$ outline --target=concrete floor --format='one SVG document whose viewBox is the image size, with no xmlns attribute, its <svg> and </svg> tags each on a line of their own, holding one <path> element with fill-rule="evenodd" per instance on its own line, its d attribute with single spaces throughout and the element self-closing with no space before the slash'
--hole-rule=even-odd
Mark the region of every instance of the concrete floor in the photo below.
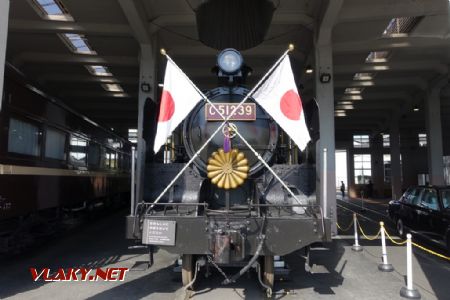
<svg viewBox="0 0 450 300">
<path fill-rule="evenodd" d="M 124 213 L 118 213 L 77 229 L 69 235 L 55 239 L 17 257 L 0 260 L 0 299 L 15 299 L 184 299 L 186 295 L 181 287 L 179 276 L 172 273 L 172 265 L 176 256 L 161 250 L 155 256 L 155 265 L 149 270 L 128 272 L 124 282 L 32 282 L 29 267 L 48 267 L 52 269 L 84 266 L 92 268 L 101 267 L 132 267 L 135 262 L 144 260 L 148 257 L 143 249 L 128 250 L 130 243 L 123 239 L 124 227 Z M 312 252 L 312 262 L 316 264 L 313 274 L 306 273 L 303 268 L 304 262 L 299 253 L 294 253 L 285 258 L 293 270 L 291 281 L 277 282 L 275 290 L 290 290 L 291 295 L 276 294 L 274 299 L 400 299 L 399 290 L 404 285 L 405 263 L 405 247 L 388 246 L 389 259 L 397 270 L 391 273 L 382 273 L 377 270 L 380 254 L 379 241 L 370 242 L 362 241 L 364 252 L 356 253 L 351 250 L 352 241 L 349 236 L 342 235 L 329 246 L 329 250 L 317 250 Z M 424 299 L 449 299 L 450 291 L 450 264 L 420 251 L 414 251 L 414 280 Z M 224 287 L 220 285 L 222 278 L 216 273 L 209 278 L 200 277 L 193 299 L 263 299 L 264 296 L 254 274 L 242 278 L 236 284 Z M 351 216 L 351 212 L 339 207 L 340 221 L 347 224 Z M 376 229 L 371 220 L 362 221 L 363 227 L 370 233 Z M 367 217 L 375 219 L 376 213 L 372 214 Z M 230 274 L 236 270 L 227 270 Z"/>
</svg>

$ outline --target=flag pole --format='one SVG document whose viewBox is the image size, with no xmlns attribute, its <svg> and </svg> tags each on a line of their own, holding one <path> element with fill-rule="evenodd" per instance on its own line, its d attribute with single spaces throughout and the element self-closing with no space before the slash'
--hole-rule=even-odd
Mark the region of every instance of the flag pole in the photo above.
<svg viewBox="0 0 450 300">
<path fill-rule="evenodd" d="M 203 149 L 208 145 L 215 136 L 223 127 L 235 113 L 244 103 L 260 86 L 281 62 L 285 58 L 288 53 L 294 50 L 294 44 L 289 44 L 288 48 L 282 55 L 273 65 L 269 70 L 259 81 L 254 87 L 243 99 L 226 118 L 221 114 L 220 115 L 224 120 L 221 124 L 212 134 L 178 173 L 165 189 L 163 190 L 150 207 L 151 210 L 154 206 L 154 205 L 158 203 L 164 195 L 175 183 L 183 173 L 190 165 L 200 154 Z M 212 105 L 216 111 L 218 111 L 216 107 L 210 101 L 206 96 L 187 76 L 177 65 L 171 58 L 163 48 L 159 51 L 163 55 L 173 64 L 188 81 L 198 93 L 202 96 L 204 100 Z M 286 186 L 293 197 L 299 202 L 291 190 Z M 238 134 L 240 137 L 247 145 L 251 147 L 242 137 L 238 132 Z M 257 153 L 252 147 L 251 150 Z M 280 180 L 278 176 L 275 177 Z M 257 156 L 258 159 L 261 156 Z M 264 160 L 263 164 L 266 162 Z M 283 186 L 285 186 L 283 181 Z"/>
</svg>

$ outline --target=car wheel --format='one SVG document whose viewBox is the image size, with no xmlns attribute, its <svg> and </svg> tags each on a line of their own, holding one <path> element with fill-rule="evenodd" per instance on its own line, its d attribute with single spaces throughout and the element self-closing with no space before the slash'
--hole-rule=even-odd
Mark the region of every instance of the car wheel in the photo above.
<svg viewBox="0 0 450 300">
<path fill-rule="evenodd" d="M 404 224 L 402 220 L 402 219 L 399 218 L 396 223 L 396 227 L 398 234 L 401 238 L 405 238 L 406 234 L 406 232 Z"/>
</svg>

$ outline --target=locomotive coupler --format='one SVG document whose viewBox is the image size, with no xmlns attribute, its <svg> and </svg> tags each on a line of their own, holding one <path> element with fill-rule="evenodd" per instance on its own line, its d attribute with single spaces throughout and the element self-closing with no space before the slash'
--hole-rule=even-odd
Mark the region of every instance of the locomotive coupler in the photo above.
<svg viewBox="0 0 450 300">
<path fill-rule="evenodd" d="M 245 257 L 245 250 L 246 232 L 245 226 L 237 226 L 237 228 L 231 224 L 224 223 L 219 225 L 216 224 L 216 228 L 212 231 L 211 238 L 210 250 L 213 255 L 214 262 L 220 264 L 228 264 L 231 262 L 235 262 L 242 261 Z"/>
</svg>

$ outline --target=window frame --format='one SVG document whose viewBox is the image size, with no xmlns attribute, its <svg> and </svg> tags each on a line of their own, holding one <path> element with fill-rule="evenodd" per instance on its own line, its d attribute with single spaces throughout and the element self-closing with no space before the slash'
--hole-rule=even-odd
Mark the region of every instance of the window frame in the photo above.
<svg viewBox="0 0 450 300">
<path fill-rule="evenodd" d="M 89 145 L 89 139 L 87 139 L 87 138 L 75 133 L 70 133 L 69 139 L 68 144 L 69 142 L 68 149 L 68 164 L 79 168 L 87 168 L 88 166 L 88 152 L 87 152 Z M 72 137 L 77 137 L 75 138 L 80 139 L 86 142 L 86 145 L 84 146 L 85 150 L 84 154 L 85 154 L 84 160 L 84 164 L 80 163 L 77 161 L 72 160 L 71 153 L 72 152 L 71 149 L 72 144 L 71 143 Z"/>
<path fill-rule="evenodd" d="M 42 142 L 43 146 L 42 156 L 45 161 L 50 161 L 67 162 L 69 157 L 69 142 L 70 134 L 66 131 L 60 129 L 54 126 L 48 125 L 47 125 L 45 129 Z M 48 133 L 48 129 L 62 133 L 65 137 L 64 152 L 64 159 L 60 159 L 46 156 L 47 149 L 47 145 L 46 145 Z"/>
<path fill-rule="evenodd" d="M 419 148 L 426 148 L 428 145 L 428 138 L 427 133 L 418 133 L 417 136 L 418 140 L 418 144 Z M 424 137 L 424 141 L 423 139 Z"/>
<path fill-rule="evenodd" d="M 370 141 L 370 135 L 366 134 L 353 134 L 352 136 L 353 148 L 356 149 L 369 149 L 371 144 Z M 367 146 L 365 146 L 366 144 L 364 144 L 364 143 L 366 139 L 367 136 Z M 359 145 L 357 144 L 358 142 L 359 144 Z"/>
<path fill-rule="evenodd" d="M 11 114 L 7 119 L 8 128 L 6 136 L 6 145 L 5 150 L 8 156 L 12 157 L 21 158 L 25 158 L 29 159 L 31 158 L 37 160 L 42 160 L 43 156 L 43 128 L 44 124 L 33 119 L 27 118 L 26 117 L 14 114 Z M 10 142 L 9 137 L 11 126 L 11 120 L 14 119 L 20 122 L 26 123 L 35 127 L 38 129 L 38 138 L 37 140 L 39 153 L 36 155 L 24 153 L 14 152 L 9 150 L 9 146 Z"/>
<path fill-rule="evenodd" d="M 436 189 L 434 188 L 424 188 L 420 195 L 420 201 L 419 206 L 423 208 L 438 212 L 441 211 L 440 203 L 439 199 L 439 195 Z M 424 196 L 428 193 L 432 192 L 433 191 L 434 191 L 436 198 L 435 196 L 437 207 L 437 209 L 433 208 L 429 205 L 429 203 L 424 201 Z"/>
<path fill-rule="evenodd" d="M 416 188 L 411 188 L 411 189 L 406 196 L 404 202 L 407 204 L 415 206 L 419 206 L 419 205 L 421 201 L 421 197 L 424 189 L 420 187 L 414 187 Z M 417 194 L 414 196 L 414 199 L 411 198 L 413 192 Z M 414 202 L 412 201 L 413 199 L 414 201 Z"/>
<path fill-rule="evenodd" d="M 372 180 L 372 167 L 373 169 L 372 162 L 372 155 L 370 154 L 365 153 L 361 153 L 359 154 L 353 154 L 353 178 L 355 185 L 365 185 L 369 183 L 367 182 L 371 180 Z M 366 168 L 364 167 L 364 163 L 368 163 L 369 161 L 364 160 L 364 156 L 368 156 L 370 159 L 370 168 Z M 356 175 L 357 171 L 362 171 L 362 182 L 358 182 L 356 177 L 361 175 Z M 356 156 L 361 156 L 362 158 L 360 161 L 356 160 Z M 361 167 L 359 168 L 356 167 L 356 163 L 361 163 Z M 369 175 L 365 175 L 365 171 L 370 171 L 370 177 Z M 368 180 L 366 183 L 365 177 L 367 176 Z"/>
<path fill-rule="evenodd" d="M 390 184 L 392 181 L 392 168 L 391 159 L 391 155 L 389 154 L 384 153 L 383 156 L 383 179 L 385 184 Z M 385 157 L 386 157 L 389 156 L 389 160 L 388 164 L 386 159 L 385 161 Z"/>
<path fill-rule="evenodd" d="M 101 167 L 101 145 L 91 140 L 88 144 L 87 147 L 87 153 L 86 151 L 87 157 L 87 165 L 89 168 L 100 169 Z M 92 163 L 91 162 L 91 155 L 90 151 L 91 147 L 96 147 L 98 150 L 97 160 L 96 164 Z"/>
<path fill-rule="evenodd" d="M 440 190 L 439 196 L 440 200 L 439 202 L 441 203 L 443 210 L 449 210 L 450 208 L 450 189 L 444 189 Z M 443 193 L 445 193 L 446 191 L 449 195 L 448 207 L 447 205 L 447 208 L 444 204 L 444 200 Z"/>
<path fill-rule="evenodd" d="M 382 137 L 382 142 L 383 148 L 386 148 L 384 149 L 390 148 L 390 134 L 383 134 Z"/>
</svg>

